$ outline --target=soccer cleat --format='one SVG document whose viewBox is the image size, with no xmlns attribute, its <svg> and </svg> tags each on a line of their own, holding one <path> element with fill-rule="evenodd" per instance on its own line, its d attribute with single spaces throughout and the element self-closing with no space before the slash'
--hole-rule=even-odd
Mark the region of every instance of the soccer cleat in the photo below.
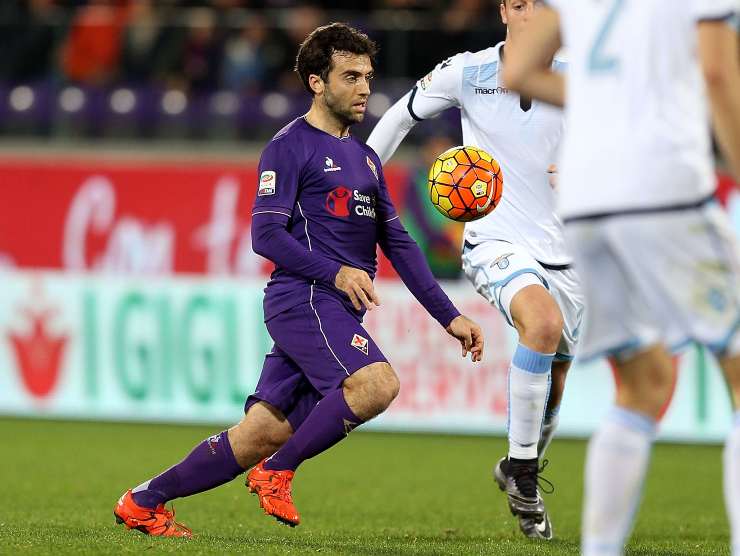
<svg viewBox="0 0 740 556">
<path fill-rule="evenodd" d="M 551 522 L 538 488 L 539 473 L 546 465 L 539 469 L 537 459 L 530 462 L 514 463 L 503 457 L 497 464 L 494 470 L 494 478 L 500 489 L 507 494 L 509 508 L 512 514 L 518 518 L 520 528 L 524 535 L 530 538 L 544 539 L 549 540 L 553 538 L 553 534 Z"/>
<path fill-rule="evenodd" d="M 252 493 L 257 493 L 260 505 L 266 514 L 274 517 L 280 522 L 292 527 L 299 525 L 300 517 L 293 503 L 291 495 L 291 482 L 294 475 L 294 471 L 284 470 L 269 470 L 264 468 L 265 458 L 251 469 L 247 475 L 246 485 Z"/>
<path fill-rule="evenodd" d="M 128 490 L 118 501 L 114 510 L 114 515 L 118 524 L 125 524 L 126 528 L 138 530 L 145 534 L 154 536 L 171 537 L 192 538 L 192 533 L 190 529 L 175 521 L 174 507 L 172 511 L 166 510 L 163 503 L 153 509 L 140 506 L 133 501 L 132 490 Z"/>
</svg>

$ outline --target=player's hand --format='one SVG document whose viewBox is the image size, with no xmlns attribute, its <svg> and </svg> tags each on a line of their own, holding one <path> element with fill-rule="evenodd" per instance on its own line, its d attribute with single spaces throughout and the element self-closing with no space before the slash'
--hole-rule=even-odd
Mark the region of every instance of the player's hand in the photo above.
<svg viewBox="0 0 740 556">
<path fill-rule="evenodd" d="M 547 169 L 548 179 L 550 185 L 553 190 L 557 191 L 559 183 L 558 173 L 558 169 L 555 164 L 551 164 Z"/>
<path fill-rule="evenodd" d="M 347 266 L 341 266 L 341 267 L 335 278 L 335 286 L 342 291 L 348 296 L 356 310 L 360 311 L 363 306 L 369 311 L 372 310 L 374 305 L 379 307 L 380 303 L 379 298 L 374 289 L 373 283 L 368 274 L 362 270 Z"/>
<path fill-rule="evenodd" d="M 466 357 L 469 352 L 473 362 L 481 361 L 483 357 L 484 340 L 480 326 L 470 319 L 463 315 L 460 315 L 452 320 L 446 329 L 449 334 L 460 341 L 462 348 L 462 358 Z"/>
</svg>

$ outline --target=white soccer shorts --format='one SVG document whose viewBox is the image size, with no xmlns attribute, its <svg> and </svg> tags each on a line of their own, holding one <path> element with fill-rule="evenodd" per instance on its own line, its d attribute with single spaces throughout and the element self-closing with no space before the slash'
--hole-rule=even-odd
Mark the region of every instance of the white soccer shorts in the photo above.
<svg viewBox="0 0 740 556">
<path fill-rule="evenodd" d="M 489 240 L 472 247 L 468 244 L 464 247 L 462 261 L 465 274 L 477 291 L 503 314 L 509 324 L 513 326 L 513 321 L 510 310 L 511 301 L 517 292 L 530 285 L 537 284 L 546 288 L 559 306 L 564 320 L 564 329 L 556 354 L 556 360 L 564 361 L 573 360 L 578 341 L 584 307 L 584 298 L 581 292 L 579 277 L 573 269 L 568 266 L 552 267 L 536 261 L 524 247 L 501 240 Z"/>
<path fill-rule="evenodd" d="M 698 208 L 650 213 L 613 215 L 595 219 L 580 219 L 566 223 L 566 235 L 582 278 L 587 310 L 585 326 L 580 353 L 586 358 L 603 354 L 624 357 L 642 348 L 660 342 L 674 351 L 691 341 L 702 343 L 720 356 L 740 354 L 740 253 L 728 217 L 716 203 L 712 202 Z"/>
</svg>

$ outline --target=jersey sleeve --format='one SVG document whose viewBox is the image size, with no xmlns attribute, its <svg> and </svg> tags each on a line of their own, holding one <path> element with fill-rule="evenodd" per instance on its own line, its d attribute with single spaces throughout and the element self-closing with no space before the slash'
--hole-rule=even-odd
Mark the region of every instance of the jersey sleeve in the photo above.
<svg viewBox="0 0 740 556">
<path fill-rule="evenodd" d="M 416 83 L 409 96 L 407 108 L 412 118 L 419 121 L 435 116 L 450 107 L 460 107 L 461 102 L 462 78 L 465 60 L 467 53 L 460 53 L 439 63 L 435 68 Z"/>
<path fill-rule="evenodd" d="M 301 160 L 287 141 L 278 139 L 269 143 L 262 153 L 258 167 L 258 181 L 256 197 L 252 214 L 282 214 L 290 218 L 296 202 L 301 166 Z"/>
<path fill-rule="evenodd" d="M 368 138 L 367 143 L 378 155 L 384 164 L 388 161 L 411 129 L 420 121 L 435 116 L 448 108 L 460 105 L 462 82 L 462 70 L 464 62 L 464 54 L 459 54 L 440 63 L 428 74 L 418 81 L 410 91 L 389 108 L 374 128 Z"/>
<path fill-rule="evenodd" d="M 740 10 L 740 0 L 693 0 L 693 17 L 698 21 L 726 21 L 730 22 L 737 15 Z"/>
</svg>

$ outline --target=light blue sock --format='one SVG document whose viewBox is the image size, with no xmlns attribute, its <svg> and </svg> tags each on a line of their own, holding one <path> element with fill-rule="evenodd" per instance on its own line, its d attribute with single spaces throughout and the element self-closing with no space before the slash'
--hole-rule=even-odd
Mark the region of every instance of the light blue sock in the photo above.
<svg viewBox="0 0 740 556">
<path fill-rule="evenodd" d="M 545 354 L 537 352 L 519 344 L 514 354 L 509 372 L 509 457 L 519 459 L 536 459 L 538 455 L 538 447 L 546 403 L 549 395 L 551 376 L 551 367 L 555 354 Z"/>
</svg>

